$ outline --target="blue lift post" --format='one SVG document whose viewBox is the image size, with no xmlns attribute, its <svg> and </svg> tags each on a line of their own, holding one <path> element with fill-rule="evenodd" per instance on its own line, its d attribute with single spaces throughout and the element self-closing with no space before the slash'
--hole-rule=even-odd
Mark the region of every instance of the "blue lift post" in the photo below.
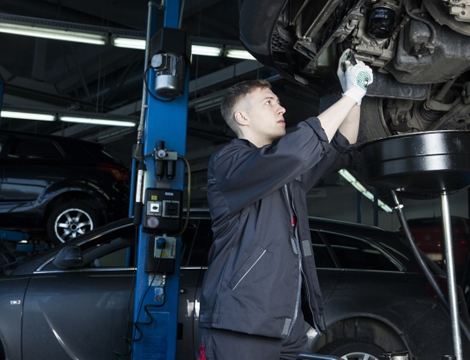
<svg viewBox="0 0 470 360">
<path fill-rule="evenodd" d="M 174 177 L 159 178 L 155 174 L 158 167 L 156 157 L 148 156 L 144 161 L 146 169 L 142 187 L 143 209 L 143 220 L 140 226 L 137 253 L 137 267 L 134 309 L 134 330 L 132 346 L 132 358 L 137 360 L 175 359 L 176 350 L 178 301 L 179 287 L 179 272 L 181 249 L 181 237 L 165 239 L 165 234 L 147 231 L 145 226 L 149 195 L 158 190 L 173 194 L 173 189 L 181 194 L 180 205 L 182 209 L 182 195 L 184 187 L 185 168 L 183 160 L 176 161 L 176 172 Z M 142 140 L 142 155 L 155 154 L 159 143 L 164 142 L 164 148 L 184 157 L 186 149 L 186 139 L 189 72 L 185 70 L 184 92 L 170 101 L 157 100 L 154 96 L 147 94 L 146 99 L 148 107 L 145 114 Z M 167 0 L 159 9 L 164 11 L 163 29 L 178 29 L 182 0 Z M 148 75 L 148 90 L 154 92 L 157 72 L 151 66 Z M 167 257 L 172 258 L 172 269 L 168 270 L 168 266 L 161 266 L 160 261 Z M 174 252 L 169 256 L 165 250 L 165 245 L 159 242 L 170 241 Z M 147 28 L 157 29 L 155 22 L 158 17 L 154 14 L 148 18 L 153 24 Z M 149 261 L 149 254 L 159 254 L 160 258 L 155 255 L 153 261 Z M 157 200 L 158 196 L 151 195 L 150 200 Z M 149 12 L 152 11 L 149 2 Z M 160 246 L 161 251 L 156 250 Z"/>
</svg>

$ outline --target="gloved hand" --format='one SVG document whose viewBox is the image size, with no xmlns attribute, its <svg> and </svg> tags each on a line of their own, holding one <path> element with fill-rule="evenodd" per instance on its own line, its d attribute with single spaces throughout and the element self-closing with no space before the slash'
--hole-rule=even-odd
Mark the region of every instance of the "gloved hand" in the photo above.
<svg viewBox="0 0 470 360">
<path fill-rule="evenodd" d="M 339 81 L 340 81 L 343 93 L 347 90 L 346 85 L 345 75 L 346 69 L 353 65 L 351 64 L 350 60 L 350 55 L 351 49 L 346 49 L 342 54 L 340 57 L 338 65 L 337 74 Z"/>
<path fill-rule="evenodd" d="M 354 99 L 358 105 L 360 105 L 365 94 L 366 94 L 367 86 L 373 83 L 373 76 L 371 68 L 360 61 L 355 65 L 352 65 L 350 60 L 351 54 L 350 55 L 351 49 L 346 49 L 341 56 L 338 67 L 337 74 L 341 84 L 343 92 L 343 96 L 348 96 Z"/>
<path fill-rule="evenodd" d="M 355 65 L 347 68 L 345 75 L 346 90 L 343 94 L 343 96 L 348 96 L 354 99 L 359 106 L 361 104 L 362 100 L 366 93 L 368 85 L 372 84 L 373 80 L 373 76 L 372 69 L 361 61 L 360 61 Z"/>
</svg>

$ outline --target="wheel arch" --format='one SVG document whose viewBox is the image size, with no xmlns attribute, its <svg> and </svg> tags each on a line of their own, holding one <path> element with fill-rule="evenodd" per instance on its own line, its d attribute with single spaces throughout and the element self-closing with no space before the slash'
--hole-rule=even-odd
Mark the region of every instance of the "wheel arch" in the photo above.
<svg viewBox="0 0 470 360">
<path fill-rule="evenodd" d="M 313 346 L 312 352 L 316 352 L 325 346 L 337 340 L 350 338 L 353 339 L 366 339 L 379 346 L 387 351 L 404 350 L 412 353 L 408 345 L 405 340 L 403 333 L 392 324 L 386 320 L 368 315 L 358 315 L 338 320 L 328 326 L 327 333 L 320 337 L 318 339 Z"/>
<path fill-rule="evenodd" d="M 102 197 L 92 193 L 79 190 L 73 190 L 71 191 L 63 192 L 54 197 L 54 199 L 49 202 L 46 209 L 44 219 L 44 227 L 47 225 L 47 220 L 54 209 L 58 206 L 65 203 L 70 202 L 82 202 L 94 208 L 98 213 L 101 219 L 106 222 L 107 220 L 106 207 L 106 203 Z"/>
</svg>

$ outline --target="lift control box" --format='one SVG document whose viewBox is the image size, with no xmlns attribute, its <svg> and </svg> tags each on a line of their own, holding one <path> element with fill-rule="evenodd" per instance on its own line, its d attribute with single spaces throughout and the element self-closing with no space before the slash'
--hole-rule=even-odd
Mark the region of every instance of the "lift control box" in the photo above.
<svg viewBox="0 0 470 360">
<path fill-rule="evenodd" d="M 181 230 L 182 218 L 182 198 L 183 194 L 181 190 L 165 189 L 151 188 L 147 188 L 145 194 L 144 215 L 143 228 L 145 232 L 149 232 L 161 234 L 172 233 L 176 233 Z"/>
<path fill-rule="evenodd" d="M 145 270 L 148 273 L 164 273 L 169 274 L 174 272 L 176 251 L 176 238 L 174 237 L 162 236 L 158 235 L 156 236 L 149 236 L 148 239 L 147 254 Z"/>
</svg>

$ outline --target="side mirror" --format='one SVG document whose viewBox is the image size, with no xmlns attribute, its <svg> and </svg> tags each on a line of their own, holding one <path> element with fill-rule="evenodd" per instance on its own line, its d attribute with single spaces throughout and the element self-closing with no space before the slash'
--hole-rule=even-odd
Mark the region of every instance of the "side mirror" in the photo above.
<svg viewBox="0 0 470 360">
<path fill-rule="evenodd" d="M 78 267 L 82 265 L 83 258 L 81 250 L 78 246 L 66 246 L 60 250 L 53 261 L 53 265 L 60 269 L 64 269 Z"/>
</svg>

